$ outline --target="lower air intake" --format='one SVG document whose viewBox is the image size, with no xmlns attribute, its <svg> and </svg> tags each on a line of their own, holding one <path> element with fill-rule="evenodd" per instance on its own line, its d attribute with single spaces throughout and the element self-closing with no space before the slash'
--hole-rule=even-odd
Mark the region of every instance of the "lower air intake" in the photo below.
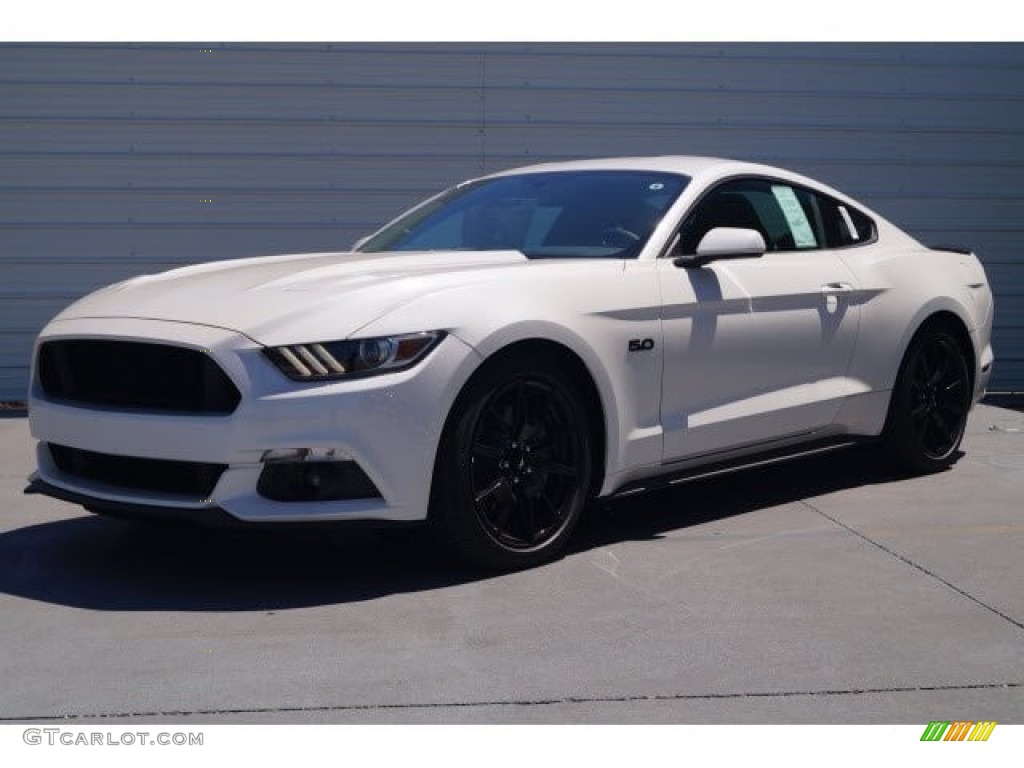
<svg viewBox="0 0 1024 768">
<path fill-rule="evenodd" d="M 58 469 L 67 475 L 120 488 L 181 495 L 199 498 L 209 498 L 227 465 L 118 456 L 79 449 L 50 443 L 48 449 Z"/>
</svg>

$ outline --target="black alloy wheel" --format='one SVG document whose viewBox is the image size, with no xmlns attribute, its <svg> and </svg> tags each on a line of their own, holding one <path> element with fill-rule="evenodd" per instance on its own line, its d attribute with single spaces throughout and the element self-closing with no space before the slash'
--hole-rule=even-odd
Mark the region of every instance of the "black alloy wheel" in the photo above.
<svg viewBox="0 0 1024 768">
<path fill-rule="evenodd" d="M 971 400 L 971 381 L 964 353 L 956 337 L 941 327 L 922 330 L 911 344 L 905 357 L 892 397 L 885 438 L 890 454 L 908 469 L 918 472 L 932 472 L 947 467 L 954 462 L 964 433 Z"/>
<path fill-rule="evenodd" d="M 516 550 L 529 550 L 541 545 L 565 525 L 578 494 L 583 447 L 572 431 L 580 426 L 573 423 L 572 410 L 561 391 L 547 381 L 524 376 L 489 394 L 476 422 L 470 449 L 470 485 L 477 517 L 487 533 L 504 546 Z"/>
<path fill-rule="evenodd" d="M 510 361 L 487 371 L 457 403 L 452 432 L 442 449 L 436 515 L 442 525 L 442 535 L 462 556 L 491 568 L 510 569 L 532 566 L 554 558 L 562 550 L 586 503 L 592 478 L 592 461 L 588 422 L 579 393 L 569 378 L 555 368 L 534 363 L 526 367 Z"/>
</svg>

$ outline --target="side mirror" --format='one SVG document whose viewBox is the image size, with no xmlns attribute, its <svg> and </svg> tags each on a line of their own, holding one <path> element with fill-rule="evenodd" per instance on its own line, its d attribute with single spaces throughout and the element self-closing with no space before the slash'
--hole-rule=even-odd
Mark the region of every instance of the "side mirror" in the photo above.
<svg viewBox="0 0 1024 768">
<path fill-rule="evenodd" d="M 677 256 L 673 261 L 674 265 L 681 268 L 702 266 L 710 262 L 723 259 L 756 258 L 762 257 L 766 250 L 766 245 L 763 237 L 758 231 L 751 229 L 724 227 L 718 227 L 707 232 L 698 244 L 696 255 Z"/>
</svg>

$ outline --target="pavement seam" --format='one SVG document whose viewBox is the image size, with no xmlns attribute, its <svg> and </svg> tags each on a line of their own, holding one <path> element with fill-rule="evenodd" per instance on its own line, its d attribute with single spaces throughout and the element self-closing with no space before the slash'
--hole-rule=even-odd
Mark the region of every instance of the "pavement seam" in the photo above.
<svg viewBox="0 0 1024 768">
<path fill-rule="evenodd" d="M 43 721 L 65 721 L 69 720 L 245 714 L 256 714 L 393 710 L 416 710 L 454 708 L 475 708 L 505 706 L 540 706 L 566 704 L 587 704 L 717 700 L 752 698 L 764 699 L 794 697 L 837 696 L 976 690 L 1011 689 L 1024 688 L 1023 683 L 995 683 L 874 688 L 830 689 L 803 691 L 777 691 L 690 694 L 645 694 L 601 697 L 567 697 L 538 699 L 394 704 L 334 705 L 252 708 L 234 708 L 108 713 L 86 713 L 36 716 L 0 717 L 0 722 Z"/>
<path fill-rule="evenodd" d="M 1024 630 L 1024 622 L 1019 621 L 1007 614 L 977 598 L 958 586 L 934 572 L 850 526 L 845 524 L 836 518 L 826 513 L 806 500 L 801 500 L 802 504 L 831 522 L 865 541 L 896 559 L 944 585 L 953 591 L 1006 621 L 1018 629 Z"/>
</svg>

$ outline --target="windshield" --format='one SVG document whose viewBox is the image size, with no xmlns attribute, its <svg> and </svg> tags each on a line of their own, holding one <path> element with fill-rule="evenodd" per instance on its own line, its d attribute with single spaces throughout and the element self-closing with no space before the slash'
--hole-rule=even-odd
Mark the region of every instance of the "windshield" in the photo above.
<svg viewBox="0 0 1024 768">
<path fill-rule="evenodd" d="M 456 250 L 517 250 L 532 258 L 557 257 L 595 257 L 636 258 L 660 219 L 686 186 L 690 178 L 677 174 L 641 171 L 600 171 L 545 172 L 492 178 L 459 185 L 395 220 L 357 249 L 362 252 Z"/>
</svg>

